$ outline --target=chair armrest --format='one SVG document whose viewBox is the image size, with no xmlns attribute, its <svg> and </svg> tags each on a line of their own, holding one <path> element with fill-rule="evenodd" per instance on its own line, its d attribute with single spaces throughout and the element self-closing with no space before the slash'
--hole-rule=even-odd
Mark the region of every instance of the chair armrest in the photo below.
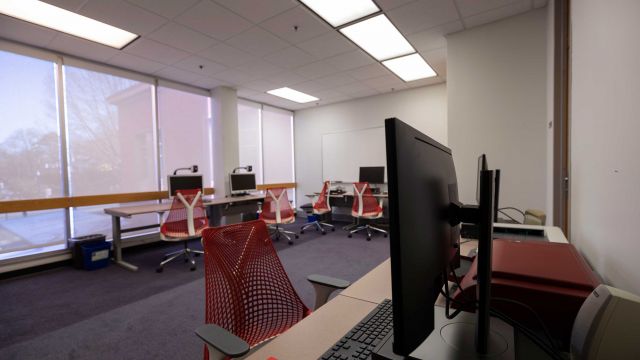
<svg viewBox="0 0 640 360">
<path fill-rule="evenodd" d="M 195 334 L 206 343 L 210 354 L 210 359 L 217 359 L 216 354 L 220 355 L 221 360 L 226 357 L 236 358 L 244 355 L 249 352 L 250 346 L 245 341 L 226 330 L 214 324 L 207 324 L 199 327 L 195 330 Z"/>
<path fill-rule="evenodd" d="M 314 274 L 308 276 L 307 279 L 312 285 L 315 291 L 316 297 L 315 309 L 317 309 L 323 305 L 327 302 L 329 297 L 333 291 L 346 288 L 352 284 L 348 281 L 344 280 L 321 275 Z"/>
</svg>

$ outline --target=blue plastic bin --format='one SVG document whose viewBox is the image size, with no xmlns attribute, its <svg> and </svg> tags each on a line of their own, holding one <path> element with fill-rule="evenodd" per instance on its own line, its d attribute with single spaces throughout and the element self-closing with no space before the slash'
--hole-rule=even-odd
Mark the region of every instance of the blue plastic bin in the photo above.
<svg viewBox="0 0 640 360">
<path fill-rule="evenodd" d="M 81 246 L 83 262 L 83 268 L 86 270 L 94 270 L 106 267 L 109 263 L 110 259 L 110 254 L 111 244 L 105 241 L 106 242 L 90 244 L 82 245 Z"/>
<path fill-rule="evenodd" d="M 314 221 L 318 220 L 318 216 L 314 214 L 310 215 L 307 215 L 307 221 L 310 222 L 314 222 Z"/>
</svg>

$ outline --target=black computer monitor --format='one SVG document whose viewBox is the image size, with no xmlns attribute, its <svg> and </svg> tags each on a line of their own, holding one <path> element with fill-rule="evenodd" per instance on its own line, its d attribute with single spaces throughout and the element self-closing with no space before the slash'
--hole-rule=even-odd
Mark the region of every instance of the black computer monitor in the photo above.
<svg viewBox="0 0 640 360">
<path fill-rule="evenodd" d="M 168 186 L 169 196 L 171 197 L 175 196 L 177 191 L 179 190 L 200 189 L 202 192 L 203 186 L 203 179 L 202 175 L 168 175 Z"/>
<path fill-rule="evenodd" d="M 359 167 L 359 182 L 366 182 L 370 184 L 384 184 L 384 178 L 385 166 L 378 166 L 374 167 Z"/>
<path fill-rule="evenodd" d="M 483 171 L 481 177 L 480 206 L 462 206 L 458 203 L 457 180 L 451 150 L 396 118 L 385 119 L 385 125 L 389 196 L 389 214 L 393 309 L 393 352 L 406 357 L 426 339 L 434 329 L 434 304 L 443 285 L 443 274 L 449 274 L 449 264 L 455 259 L 459 245 L 458 225 L 461 220 L 479 223 L 481 254 L 485 256 L 478 264 L 479 307 L 477 340 L 486 347 L 488 332 L 488 292 L 482 287 L 487 284 L 487 268 L 490 276 L 491 238 L 493 216 L 492 207 L 493 171 Z"/>
<path fill-rule="evenodd" d="M 230 176 L 230 180 L 231 194 L 236 195 L 245 194 L 251 191 L 256 191 L 257 189 L 255 174 L 253 173 L 231 173 Z"/>
<path fill-rule="evenodd" d="M 476 195 L 476 200 L 479 204 L 480 194 L 480 186 L 481 172 L 487 170 L 488 170 L 488 165 L 487 158 L 485 154 L 481 154 L 478 158 L 477 174 Z M 494 218 L 496 221 L 498 217 L 499 205 L 500 181 L 500 170 L 496 168 L 495 172 L 494 193 L 494 199 L 493 203 L 494 209 Z"/>
</svg>

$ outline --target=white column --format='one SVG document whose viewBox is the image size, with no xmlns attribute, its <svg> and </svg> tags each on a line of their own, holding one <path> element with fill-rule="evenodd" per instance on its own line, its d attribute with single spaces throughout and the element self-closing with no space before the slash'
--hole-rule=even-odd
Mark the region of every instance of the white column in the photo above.
<svg viewBox="0 0 640 360">
<path fill-rule="evenodd" d="M 237 113 L 237 95 L 236 90 L 228 87 L 221 86 L 212 90 L 213 139 L 214 179 L 214 185 L 217 195 L 230 195 L 229 180 L 229 174 L 235 167 L 239 166 L 238 120 Z"/>
</svg>

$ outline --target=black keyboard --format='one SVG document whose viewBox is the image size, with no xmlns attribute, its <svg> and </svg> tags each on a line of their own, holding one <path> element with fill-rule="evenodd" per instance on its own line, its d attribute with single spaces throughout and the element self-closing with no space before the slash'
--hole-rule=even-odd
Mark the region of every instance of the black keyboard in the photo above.
<svg viewBox="0 0 640 360">
<path fill-rule="evenodd" d="M 319 359 L 323 360 L 338 359 L 342 360 L 369 359 L 372 351 L 377 344 L 391 331 L 393 326 L 392 319 L 392 300 L 386 299 L 373 310 L 358 324 L 353 328 L 344 336 L 330 349 L 323 354 Z"/>
</svg>

